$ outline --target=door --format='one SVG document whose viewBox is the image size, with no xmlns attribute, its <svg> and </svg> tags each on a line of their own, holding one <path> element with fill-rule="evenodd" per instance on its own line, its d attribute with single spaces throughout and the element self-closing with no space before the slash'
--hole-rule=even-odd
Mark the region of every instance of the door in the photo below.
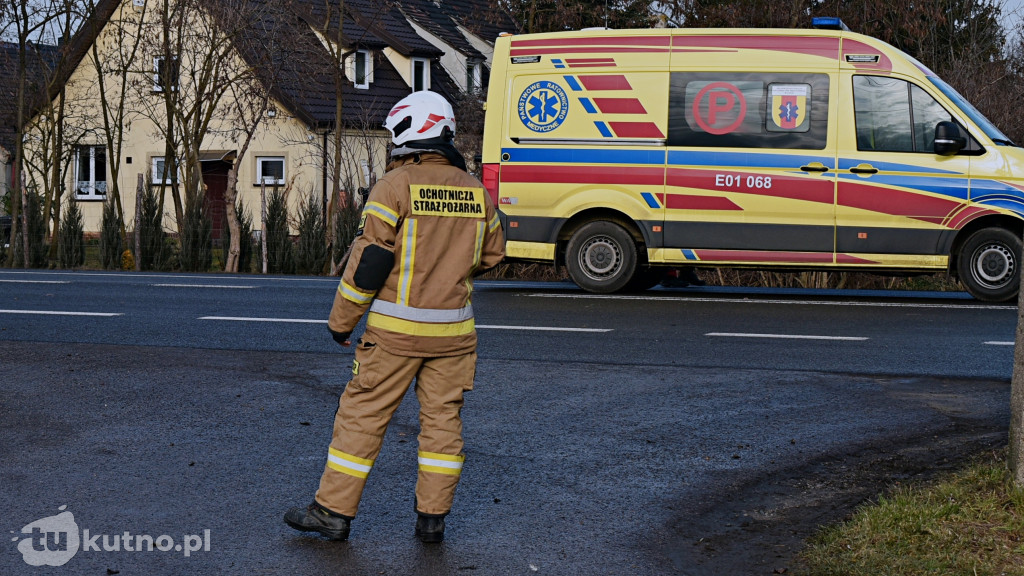
<svg viewBox="0 0 1024 576">
<path fill-rule="evenodd" d="M 851 263 L 871 266 L 924 268 L 945 266 L 954 217 L 969 201 L 970 152 L 949 156 L 935 155 L 933 144 L 936 124 L 956 120 L 926 89 L 909 78 L 846 73 L 842 79 L 846 108 L 854 112 L 844 116 L 840 137 L 837 200 L 837 254 Z"/>
<path fill-rule="evenodd" d="M 834 74 L 762 72 L 674 72 L 671 85 L 665 228 L 666 260 L 735 263 L 807 263 L 832 264 L 834 248 L 835 146 L 833 91 Z"/>
</svg>

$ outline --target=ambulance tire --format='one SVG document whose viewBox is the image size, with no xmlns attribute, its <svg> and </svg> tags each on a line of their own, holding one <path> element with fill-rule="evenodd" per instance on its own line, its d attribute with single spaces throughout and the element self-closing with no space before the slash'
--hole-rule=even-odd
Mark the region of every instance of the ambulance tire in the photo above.
<svg viewBox="0 0 1024 576">
<path fill-rule="evenodd" d="M 621 225 L 607 221 L 594 221 L 584 225 L 573 234 L 568 244 L 565 260 L 569 275 L 576 284 L 588 292 L 597 293 L 611 293 L 624 289 L 633 277 L 637 267 L 637 248 L 633 238 Z"/>
<path fill-rule="evenodd" d="M 979 300 L 989 302 L 1004 302 L 1016 296 L 1020 286 L 1020 273 L 1022 249 L 1022 242 L 1020 236 L 1002 228 L 986 228 L 972 234 L 961 248 L 957 264 L 960 281 L 964 284 L 970 294 Z"/>
</svg>

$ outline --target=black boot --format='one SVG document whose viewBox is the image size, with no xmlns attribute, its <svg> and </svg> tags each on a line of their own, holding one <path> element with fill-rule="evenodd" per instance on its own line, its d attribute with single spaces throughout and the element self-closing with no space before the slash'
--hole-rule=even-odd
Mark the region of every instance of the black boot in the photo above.
<svg viewBox="0 0 1024 576">
<path fill-rule="evenodd" d="M 307 532 L 317 532 L 331 540 L 343 541 L 348 538 L 350 530 L 350 522 L 353 518 L 334 513 L 315 502 L 304 508 L 296 507 L 288 510 L 284 516 L 285 523 L 297 530 Z"/>
<path fill-rule="evenodd" d="M 415 532 L 416 536 L 424 543 L 438 543 L 443 541 L 445 527 L 444 516 L 434 516 L 418 514 Z"/>
</svg>

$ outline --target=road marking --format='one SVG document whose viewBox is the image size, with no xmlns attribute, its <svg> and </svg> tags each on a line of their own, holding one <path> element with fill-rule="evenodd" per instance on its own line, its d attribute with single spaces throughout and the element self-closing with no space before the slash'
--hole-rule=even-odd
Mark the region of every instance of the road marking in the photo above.
<svg viewBox="0 0 1024 576">
<path fill-rule="evenodd" d="M 1016 342 L 1008 341 L 988 341 L 983 344 L 989 345 L 998 346 L 1014 346 Z"/>
<path fill-rule="evenodd" d="M 234 289 L 251 289 L 256 287 L 254 286 L 230 285 L 197 284 L 172 284 L 167 283 L 163 284 L 153 284 L 150 286 L 159 287 L 172 287 L 195 288 L 211 288 Z"/>
<path fill-rule="evenodd" d="M 1011 310 L 1016 311 L 1016 305 L 982 305 L 968 302 L 962 305 L 952 304 L 917 303 L 837 301 L 803 300 L 710 298 L 706 297 L 683 297 L 619 295 L 573 294 L 536 294 L 522 293 L 521 296 L 545 298 L 596 299 L 657 301 L 679 303 L 696 302 L 704 302 L 738 304 L 770 304 L 793 305 L 838 306 L 909 308 L 926 308 L 960 310 Z"/>
<path fill-rule="evenodd" d="M 326 324 L 327 320 L 300 319 L 280 318 L 241 317 L 240 317 L 205 316 L 198 319 L 203 320 L 226 321 L 268 322 L 291 323 Z"/>
<path fill-rule="evenodd" d="M 0 310 L 0 314 L 17 314 L 40 315 L 52 315 L 75 316 L 108 317 L 122 316 L 122 313 L 105 313 L 85 312 L 63 311 L 24 310 Z"/>
<path fill-rule="evenodd" d="M 523 326 L 501 325 L 476 325 L 477 329 L 519 330 L 530 331 L 552 331 L 575 332 L 611 332 L 611 329 L 557 327 Z M 202 320 L 229 321 L 267 322 L 290 323 L 326 324 L 327 320 L 277 318 L 241 317 L 205 316 L 198 319 Z"/>
<path fill-rule="evenodd" d="M 7 283 L 18 283 L 41 284 L 70 284 L 70 281 L 54 281 L 32 280 L 14 280 L 0 279 L 0 282 Z"/>
<path fill-rule="evenodd" d="M 870 338 L 864 337 L 849 337 L 831 336 L 809 335 L 768 334 L 746 333 L 708 333 L 704 336 L 715 337 L 761 338 L 781 339 L 827 340 L 842 341 L 865 341 Z"/>
<path fill-rule="evenodd" d="M 476 328 L 481 329 L 513 330 L 536 331 L 551 331 L 574 332 L 604 333 L 613 331 L 613 329 L 581 328 L 563 327 L 549 327 L 527 326 L 497 325 L 477 325 Z"/>
</svg>

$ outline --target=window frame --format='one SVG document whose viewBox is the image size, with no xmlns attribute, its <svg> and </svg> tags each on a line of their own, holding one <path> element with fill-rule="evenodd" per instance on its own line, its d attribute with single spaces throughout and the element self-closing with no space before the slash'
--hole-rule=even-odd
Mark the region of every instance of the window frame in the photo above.
<svg viewBox="0 0 1024 576">
<path fill-rule="evenodd" d="M 79 145 L 75 147 L 74 162 L 74 196 L 76 201 L 105 200 L 107 195 L 106 145 Z M 81 155 L 85 150 L 89 150 L 89 163 L 90 177 L 89 181 L 81 180 L 80 168 Z M 96 149 L 103 149 L 103 181 L 97 180 L 96 163 Z M 82 193 L 82 185 L 87 181 L 87 187 L 90 192 Z M 102 184 L 102 191 L 97 190 L 97 184 Z"/>
<path fill-rule="evenodd" d="M 358 49 L 353 52 L 352 61 L 352 81 L 355 88 L 360 89 L 368 89 L 373 81 L 373 60 L 371 51 L 364 49 Z M 362 66 L 360 66 L 359 59 L 361 55 L 363 58 Z M 362 73 L 363 79 L 362 83 L 359 82 L 360 73 Z"/>
<path fill-rule="evenodd" d="M 264 184 L 263 165 L 263 161 L 280 161 L 281 171 L 281 178 L 273 182 L 273 176 L 267 176 L 271 179 L 266 182 L 266 185 L 271 186 L 275 185 L 280 186 L 284 185 L 287 178 L 287 163 L 285 155 L 263 155 L 259 156 L 255 156 L 255 179 L 254 186 L 258 187 Z"/>
<path fill-rule="evenodd" d="M 410 86 L 413 92 L 426 90 L 430 90 L 431 86 L 430 59 L 419 57 L 412 57 L 410 63 L 411 74 L 410 77 Z M 417 64 L 422 64 L 422 78 L 417 78 Z M 421 86 L 417 86 L 418 79 L 422 82 Z"/>
<path fill-rule="evenodd" d="M 153 92 L 163 92 L 164 90 L 161 80 L 161 63 L 167 60 L 162 56 L 154 56 L 154 63 L 153 86 Z M 173 56 L 170 61 L 174 64 L 173 71 L 173 82 L 169 87 L 172 92 L 178 91 L 180 79 L 180 60 L 177 56 Z"/>
<path fill-rule="evenodd" d="M 467 60 L 466 73 L 466 92 L 470 94 L 475 94 L 482 91 L 482 62 L 470 60 Z"/>
<path fill-rule="evenodd" d="M 169 185 L 173 184 L 173 178 L 169 177 L 161 182 L 158 178 L 158 173 L 157 166 L 158 162 L 162 162 L 166 159 L 163 155 L 151 156 L 151 171 L 150 176 L 151 184 L 155 186 L 164 185 Z M 177 180 L 180 184 L 182 180 L 181 168 L 177 166 Z M 172 157 L 172 161 L 177 165 L 177 159 Z"/>
</svg>

